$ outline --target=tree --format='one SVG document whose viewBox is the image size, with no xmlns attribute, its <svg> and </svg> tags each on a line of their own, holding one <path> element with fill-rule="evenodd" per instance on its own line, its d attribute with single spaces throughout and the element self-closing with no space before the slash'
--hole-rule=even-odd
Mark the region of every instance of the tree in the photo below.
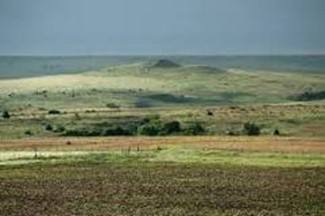
<svg viewBox="0 0 325 216">
<path fill-rule="evenodd" d="M 55 115 L 60 114 L 62 113 L 58 110 L 51 109 L 53 110 L 49 110 L 48 113 L 49 114 Z"/>
<path fill-rule="evenodd" d="M 206 131 L 205 129 L 200 123 L 196 122 L 192 124 L 187 127 L 184 132 L 186 136 L 187 135 L 195 135 L 193 136 L 202 135 L 206 133 Z"/>
<path fill-rule="evenodd" d="M 53 129 L 52 125 L 50 124 L 46 124 L 45 126 L 45 130 L 50 131 L 54 130 Z"/>
<path fill-rule="evenodd" d="M 149 136 L 157 136 L 160 130 L 157 125 L 153 124 L 147 124 L 140 126 L 138 130 L 138 132 L 140 135 Z"/>
<path fill-rule="evenodd" d="M 177 133 L 181 131 L 181 127 L 179 122 L 177 121 L 170 121 L 172 122 L 168 122 L 164 124 L 161 132 L 161 135 L 168 135 Z"/>
<path fill-rule="evenodd" d="M 207 115 L 210 116 L 214 116 L 214 114 L 211 110 L 207 110 Z"/>
<path fill-rule="evenodd" d="M 260 127 L 254 123 L 246 122 L 244 125 L 244 131 L 246 135 L 252 136 L 256 136 L 260 135 Z"/>
<path fill-rule="evenodd" d="M 2 117 L 5 119 L 9 119 L 11 117 L 8 111 L 6 110 L 4 110 L 2 114 Z"/>
<path fill-rule="evenodd" d="M 275 129 L 273 133 L 273 135 L 279 136 L 280 135 L 280 131 L 277 129 Z"/>
<path fill-rule="evenodd" d="M 108 108 L 115 109 L 119 109 L 120 107 L 120 106 L 114 103 L 107 103 L 106 106 Z"/>
</svg>

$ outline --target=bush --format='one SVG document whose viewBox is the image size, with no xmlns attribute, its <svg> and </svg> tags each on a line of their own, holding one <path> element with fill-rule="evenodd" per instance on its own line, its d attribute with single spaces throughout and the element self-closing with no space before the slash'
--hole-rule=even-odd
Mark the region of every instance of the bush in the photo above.
<svg viewBox="0 0 325 216">
<path fill-rule="evenodd" d="M 104 130 L 103 135 L 108 136 L 129 136 L 133 135 L 131 131 L 132 130 L 122 128 L 121 126 L 114 126 L 116 127 L 109 128 Z"/>
<path fill-rule="evenodd" d="M 25 135 L 33 135 L 33 134 L 30 130 L 26 130 L 25 133 Z"/>
<path fill-rule="evenodd" d="M 146 108 L 151 107 L 151 105 L 149 101 L 138 99 L 140 100 L 138 100 L 134 103 L 134 107 L 137 108 Z"/>
<path fill-rule="evenodd" d="M 155 124 L 147 124 L 140 126 L 138 129 L 138 133 L 139 135 L 150 136 L 157 136 L 159 134 L 160 130 L 159 126 Z"/>
<path fill-rule="evenodd" d="M 211 110 L 207 110 L 207 115 L 210 116 L 214 116 L 214 114 Z"/>
<path fill-rule="evenodd" d="M 273 135 L 278 136 L 280 135 L 280 131 L 277 129 L 275 129 L 273 133 Z"/>
<path fill-rule="evenodd" d="M 240 135 L 240 131 L 234 129 L 230 129 L 226 131 L 226 134 L 230 136 L 236 136 Z"/>
<path fill-rule="evenodd" d="M 118 109 L 120 108 L 120 106 L 114 103 L 107 103 L 106 106 L 107 108 Z"/>
<path fill-rule="evenodd" d="M 206 131 L 202 125 L 200 123 L 196 122 L 192 124 L 187 127 L 184 131 L 185 135 L 202 135 L 206 133 Z"/>
<path fill-rule="evenodd" d="M 156 114 L 154 115 L 150 115 L 141 119 L 140 122 L 140 124 L 145 124 L 151 122 L 159 122 L 160 120 L 160 115 Z"/>
<path fill-rule="evenodd" d="M 173 134 L 178 133 L 181 131 L 181 127 L 179 122 L 177 121 L 170 121 L 172 122 L 168 122 L 163 125 L 162 129 L 159 134 L 160 135 L 169 135 Z"/>
<path fill-rule="evenodd" d="M 79 129 L 67 130 L 64 135 L 67 136 L 101 136 L 102 134 L 102 130 L 94 129 L 80 128 L 82 129 Z"/>
<path fill-rule="evenodd" d="M 86 133 L 85 130 L 81 129 L 76 129 L 72 130 L 67 130 L 64 134 L 64 136 L 85 136 Z"/>
<path fill-rule="evenodd" d="M 247 135 L 252 136 L 256 136 L 260 135 L 260 127 L 254 123 L 246 122 L 244 125 L 244 133 Z"/>
<path fill-rule="evenodd" d="M 48 113 L 49 114 L 55 115 L 60 114 L 62 113 L 58 110 L 51 109 L 53 110 L 49 110 Z"/>
<path fill-rule="evenodd" d="M 131 131 L 129 129 L 125 129 L 119 126 L 114 126 L 116 127 L 108 128 L 93 128 L 89 129 L 85 128 L 78 129 L 68 130 L 64 133 L 64 136 L 128 136 L 133 135 Z"/>
<path fill-rule="evenodd" d="M 58 125 L 54 131 L 56 133 L 61 133 L 65 131 L 65 127 L 60 125 Z"/>
<path fill-rule="evenodd" d="M 9 119 L 11 116 L 7 110 L 4 110 L 2 114 L 2 117 L 5 119 Z"/>
<path fill-rule="evenodd" d="M 153 120 L 149 117 L 145 117 L 141 119 L 140 119 L 138 123 L 140 126 L 143 125 L 148 124 Z"/>
<path fill-rule="evenodd" d="M 45 126 L 45 130 L 50 131 L 54 130 L 53 129 L 52 125 L 50 124 L 46 124 Z"/>
<path fill-rule="evenodd" d="M 325 99 L 325 91 L 314 92 L 312 91 L 306 91 L 298 95 L 289 97 L 289 99 L 292 99 L 298 101 L 306 101 L 321 100 Z"/>
<path fill-rule="evenodd" d="M 91 128 L 79 128 L 70 130 L 66 130 L 62 135 L 67 136 L 133 136 L 137 135 L 150 136 L 164 136 L 176 134 L 193 135 L 200 135 L 206 132 L 202 125 L 198 123 L 193 124 L 184 130 L 181 126 L 181 123 L 178 121 L 172 121 L 164 123 L 159 119 L 159 116 L 153 116 L 140 119 L 116 122 L 104 122 L 93 125 Z M 64 129 L 63 127 L 62 131 L 63 133 Z"/>
<path fill-rule="evenodd" d="M 237 134 L 233 131 L 229 131 L 228 130 L 227 135 L 232 136 L 236 136 Z"/>
</svg>

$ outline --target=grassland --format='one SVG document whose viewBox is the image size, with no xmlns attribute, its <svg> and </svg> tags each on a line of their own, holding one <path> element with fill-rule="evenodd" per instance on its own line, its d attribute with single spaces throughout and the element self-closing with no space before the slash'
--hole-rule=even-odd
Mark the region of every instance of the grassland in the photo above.
<svg viewBox="0 0 325 216">
<path fill-rule="evenodd" d="M 264 166 L 279 167 L 297 167 L 302 166 L 306 167 L 325 166 L 325 147 L 323 139 L 299 138 L 286 138 L 258 137 L 254 138 L 246 137 L 213 137 L 205 136 L 203 137 L 164 137 L 150 138 L 146 137 L 138 138 L 128 138 L 122 137 L 105 139 L 103 138 L 75 138 L 29 139 L 2 141 L 0 144 L 0 164 L 10 164 L 46 162 L 48 159 L 53 162 L 60 161 L 73 161 L 80 156 L 87 155 L 99 157 L 102 162 L 108 161 L 112 158 L 136 158 L 141 161 L 188 163 L 205 163 L 222 164 Z"/>
<path fill-rule="evenodd" d="M 125 125 L 140 121 L 145 118 L 159 117 L 164 122 L 176 120 L 180 122 L 183 127 L 194 122 L 199 122 L 207 129 L 207 135 L 227 135 L 231 132 L 235 133 L 242 130 L 242 125 L 246 122 L 254 122 L 260 126 L 262 135 L 272 136 L 275 129 L 279 130 L 282 136 L 319 137 L 324 137 L 325 133 L 325 104 L 321 103 L 293 103 L 291 104 L 255 105 L 194 107 L 146 108 L 113 109 L 109 108 L 95 109 L 97 108 L 69 109 L 63 109 L 59 115 L 51 115 L 45 110 L 36 110 L 31 108 L 24 110 L 11 112 L 11 118 L 9 119 L 0 121 L 0 135 L 1 139 L 13 139 L 33 137 L 55 137 L 62 136 L 62 133 L 58 133 L 46 130 L 46 125 L 51 125 L 54 130 L 59 127 L 64 126 L 65 130 L 71 130 L 81 128 L 87 128 L 90 130 L 96 128 L 104 128 L 110 125 Z M 27 134 L 26 131 L 32 132 Z"/>
<path fill-rule="evenodd" d="M 226 70 L 204 66 L 192 65 L 185 65 L 177 67 L 157 67 L 144 63 L 110 67 L 78 74 L 49 76 L 29 78 L 0 80 L 0 109 L 9 111 L 12 116 L 11 121 L 0 121 L 0 134 L 2 138 L 14 138 L 25 137 L 25 132 L 29 130 L 38 136 L 45 136 L 54 135 L 44 132 L 44 124 L 65 125 L 70 129 L 82 125 L 89 127 L 103 121 L 114 122 L 117 118 L 122 119 L 136 118 L 147 115 L 161 115 L 164 120 L 176 118 L 185 123 L 196 121 L 204 122 L 209 129 L 210 134 L 223 135 L 230 130 L 237 130 L 246 121 L 256 122 L 262 125 L 265 134 L 272 134 L 275 128 L 279 128 L 285 135 L 295 136 L 299 135 L 308 136 L 324 136 L 324 101 L 299 102 L 293 101 L 292 96 L 308 91 L 323 91 L 325 87 L 325 75 L 320 73 L 294 73 L 262 71 Z M 55 117 L 47 115 L 48 111 L 53 109 L 60 110 L 62 115 Z M 210 108 L 214 113 L 213 117 L 207 117 L 206 112 Z"/>
<path fill-rule="evenodd" d="M 309 89 L 316 91 L 321 91 L 325 88 L 324 79 L 325 75 L 321 74 L 291 73 L 263 71 L 225 70 L 203 66 L 183 66 L 175 68 L 164 68 L 150 67 L 145 64 L 133 64 L 106 68 L 96 71 L 85 72 L 81 74 L 49 76 L 8 80 L 0 80 L 0 102 L 2 109 L 16 110 L 29 108 L 44 109 L 105 108 L 107 103 L 115 103 L 121 107 L 126 108 L 140 107 L 193 106 L 245 104 L 290 102 L 289 96 L 301 93 Z"/>
<path fill-rule="evenodd" d="M 308 92 L 322 92 L 325 88 L 325 75 L 321 73 L 282 72 L 221 69 L 197 65 L 179 65 L 166 62 L 169 67 L 163 67 L 159 64 L 140 63 L 108 67 L 77 74 L 61 75 L 0 80 L 0 110 L 8 110 L 10 118 L 0 118 L 0 215 L 325 215 L 325 100 L 296 101 L 293 96 Z M 175 133 L 149 137 L 139 132 L 143 125 L 160 127 L 171 122 L 178 122 L 180 129 Z M 255 123 L 261 129 L 260 136 L 246 136 L 243 125 L 248 122 Z M 134 130 L 128 136 L 114 136 L 106 132 L 117 126 Z M 191 126 L 196 124 L 204 128 L 204 133 L 190 135 L 184 132 Z"/>
</svg>

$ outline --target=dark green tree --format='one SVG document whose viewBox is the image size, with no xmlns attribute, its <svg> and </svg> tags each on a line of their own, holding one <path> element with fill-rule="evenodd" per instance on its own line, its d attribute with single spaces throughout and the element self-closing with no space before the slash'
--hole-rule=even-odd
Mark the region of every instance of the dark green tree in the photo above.
<svg viewBox="0 0 325 216">
<path fill-rule="evenodd" d="M 161 135 L 167 135 L 179 133 L 181 131 L 181 127 L 179 122 L 177 121 L 170 121 L 172 122 L 168 122 L 164 124 L 161 133 L 160 131 Z"/>
<path fill-rule="evenodd" d="M 160 130 L 160 129 L 157 125 L 153 124 L 147 124 L 140 126 L 138 130 L 138 132 L 140 135 L 149 136 L 157 136 L 159 134 Z"/>
<path fill-rule="evenodd" d="M 273 135 L 278 136 L 280 135 L 280 131 L 277 129 L 275 129 L 273 133 Z"/>
<path fill-rule="evenodd" d="M 11 116 L 7 110 L 4 110 L 2 114 L 2 117 L 5 119 L 9 119 Z"/>
<path fill-rule="evenodd" d="M 195 136 L 200 135 L 204 135 L 206 132 L 205 128 L 200 124 L 200 123 L 196 122 L 192 124 L 187 127 L 184 132 L 186 136 L 187 135 L 193 135 Z"/>
<path fill-rule="evenodd" d="M 244 131 L 246 135 L 252 136 L 256 136 L 260 135 L 260 128 L 257 124 L 248 122 L 247 121 L 244 125 Z"/>
</svg>

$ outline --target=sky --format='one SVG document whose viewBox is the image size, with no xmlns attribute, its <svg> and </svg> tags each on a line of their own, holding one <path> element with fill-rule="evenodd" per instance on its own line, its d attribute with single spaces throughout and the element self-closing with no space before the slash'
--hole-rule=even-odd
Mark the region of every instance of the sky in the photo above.
<svg viewBox="0 0 325 216">
<path fill-rule="evenodd" d="M 325 0 L 0 0 L 0 55 L 236 55 L 317 54 L 325 54 Z"/>
</svg>

